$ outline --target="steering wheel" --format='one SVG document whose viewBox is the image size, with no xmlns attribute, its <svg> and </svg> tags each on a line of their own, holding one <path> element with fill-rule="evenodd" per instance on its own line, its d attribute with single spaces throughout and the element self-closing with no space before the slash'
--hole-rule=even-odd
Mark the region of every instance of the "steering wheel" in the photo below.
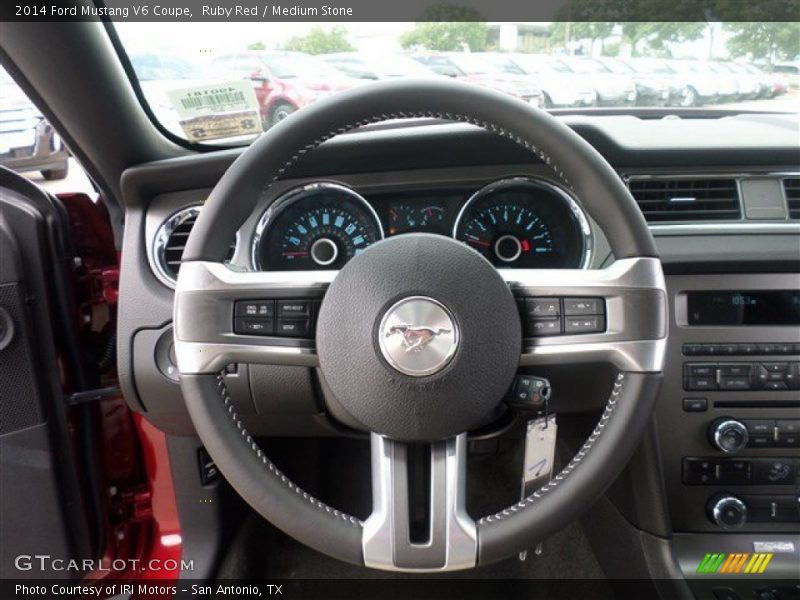
<svg viewBox="0 0 800 600">
<path fill-rule="evenodd" d="M 403 81 L 367 85 L 320 101 L 269 129 L 232 164 L 213 190 L 188 239 L 176 289 L 174 315 L 175 346 L 183 396 L 196 431 L 222 473 L 247 503 L 285 533 L 325 554 L 358 565 L 387 570 L 423 572 L 465 569 L 511 557 L 573 521 L 601 495 L 629 460 L 650 417 L 661 378 L 667 334 L 667 306 L 664 279 L 652 237 L 630 193 L 610 165 L 586 141 L 550 115 L 508 95 L 455 82 Z M 337 135 L 374 122 L 406 118 L 435 118 L 472 124 L 519 143 L 553 170 L 553 179 L 576 196 L 607 235 L 616 262 L 601 270 L 499 270 L 466 245 L 444 236 L 406 234 L 378 242 L 349 261 L 340 271 L 244 272 L 223 265 L 229 243 L 267 189 L 303 155 Z M 582 448 L 550 483 L 503 511 L 474 520 L 465 511 L 467 434 L 494 418 L 519 366 L 600 362 L 611 362 L 619 371 L 601 418 Z M 241 423 L 219 373 L 230 362 L 316 367 L 350 420 L 370 432 L 373 512 L 365 522 L 327 505 L 300 489 L 268 459 Z M 306 296 L 321 297 L 315 344 L 289 345 L 284 339 L 233 334 L 233 304 L 239 300 Z M 607 327 L 603 333 L 549 337 L 524 346 L 515 296 L 598 297 L 605 301 Z M 415 442 L 430 443 L 430 531 L 425 542 L 411 541 L 408 493 L 408 449 Z M 419 345 L 414 352 L 402 352 L 400 344 L 408 340 Z"/>
</svg>

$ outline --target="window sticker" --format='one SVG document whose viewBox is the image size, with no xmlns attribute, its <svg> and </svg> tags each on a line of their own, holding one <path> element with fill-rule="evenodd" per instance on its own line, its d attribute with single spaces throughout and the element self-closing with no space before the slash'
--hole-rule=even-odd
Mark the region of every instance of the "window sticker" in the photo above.
<svg viewBox="0 0 800 600">
<path fill-rule="evenodd" d="M 234 81 L 172 90 L 168 91 L 168 97 L 178 116 L 180 125 L 189 140 L 196 142 L 243 136 L 253 136 L 262 132 L 262 127 L 258 102 L 251 83 L 247 81 Z"/>
</svg>

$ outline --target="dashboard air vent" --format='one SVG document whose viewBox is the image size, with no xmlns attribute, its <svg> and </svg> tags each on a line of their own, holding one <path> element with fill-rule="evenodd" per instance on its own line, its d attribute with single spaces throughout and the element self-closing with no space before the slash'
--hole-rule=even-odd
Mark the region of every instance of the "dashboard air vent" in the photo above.
<svg viewBox="0 0 800 600">
<path fill-rule="evenodd" d="M 154 262 L 159 273 L 166 282 L 174 286 L 176 282 L 183 252 L 190 233 L 200 212 L 200 206 L 194 206 L 180 210 L 164 221 L 158 230 L 154 245 Z M 226 261 L 230 261 L 234 255 L 236 244 L 235 239 L 231 244 Z"/>
<path fill-rule="evenodd" d="M 678 179 L 660 178 L 632 178 L 629 182 L 629 188 L 648 222 L 679 221 L 702 221 L 733 220 L 741 218 L 741 207 L 736 179 L 714 178 L 703 179 L 697 178 Z"/>
<path fill-rule="evenodd" d="M 800 219 L 800 178 L 788 178 L 783 180 L 785 195 L 787 201 L 789 214 L 789 219 Z"/>
</svg>

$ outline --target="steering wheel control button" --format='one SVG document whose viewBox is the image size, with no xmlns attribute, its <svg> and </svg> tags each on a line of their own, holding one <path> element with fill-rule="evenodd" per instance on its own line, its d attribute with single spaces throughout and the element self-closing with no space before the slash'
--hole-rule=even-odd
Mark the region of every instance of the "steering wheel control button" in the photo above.
<svg viewBox="0 0 800 600">
<path fill-rule="evenodd" d="M 314 319 L 319 302 L 312 299 L 282 299 L 278 300 L 264 299 L 262 300 L 246 300 L 236 301 L 234 305 L 234 333 L 242 335 L 274 336 L 298 338 L 312 338 L 314 334 Z"/>
<path fill-rule="evenodd" d="M 527 331 L 530 336 L 539 337 L 557 335 L 561 335 L 561 321 L 557 318 L 553 318 L 551 319 L 540 319 L 530 320 L 528 323 Z"/>
<path fill-rule="evenodd" d="M 310 300 L 278 300 L 278 318 L 294 318 L 309 317 L 311 314 L 311 306 L 312 304 Z"/>
<path fill-rule="evenodd" d="M 404 374 L 419 377 L 435 374 L 444 369 L 453 357 L 458 347 L 459 332 L 451 313 L 443 304 L 429 297 L 413 296 L 399 301 L 386 312 L 378 329 L 378 342 L 383 356 L 392 367 Z"/>
<path fill-rule="evenodd" d="M 591 315 L 580 317 L 565 317 L 564 324 L 564 330 L 565 334 L 580 333 L 588 333 L 601 332 L 605 330 L 605 322 L 604 317 L 596 315 Z"/>
<path fill-rule="evenodd" d="M 310 334 L 310 323 L 309 319 L 298 320 L 296 319 L 278 319 L 276 334 L 280 336 L 293 337 L 308 337 Z"/>
<path fill-rule="evenodd" d="M 529 297 L 520 299 L 521 314 L 526 326 L 526 335 L 530 337 L 541 337 L 566 334 L 570 335 L 596 333 L 605 331 L 605 302 L 603 298 L 571 298 Z"/>
<path fill-rule="evenodd" d="M 274 331 L 274 320 L 272 319 L 249 318 L 243 317 L 236 317 L 234 323 L 234 333 L 246 335 L 272 335 Z"/>
<path fill-rule="evenodd" d="M 564 298 L 564 314 L 568 316 L 573 316 L 596 315 L 604 314 L 604 305 L 602 299 L 598 298 Z"/>
<path fill-rule="evenodd" d="M 235 317 L 247 317 L 270 318 L 274 316 L 275 312 L 275 305 L 274 300 L 251 300 L 246 301 L 237 301 L 235 304 Z"/>
<path fill-rule="evenodd" d="M 531 319 L 550 318 L 559 317 L 561 313 L 560 302 L 559 298 L 524 298 L 525 306 L 526 316 Z"/>
</svg>

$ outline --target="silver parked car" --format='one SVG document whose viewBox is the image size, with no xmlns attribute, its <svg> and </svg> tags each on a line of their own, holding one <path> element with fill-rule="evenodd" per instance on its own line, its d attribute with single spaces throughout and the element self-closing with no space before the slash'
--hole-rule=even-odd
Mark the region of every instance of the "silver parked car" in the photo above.
<svg viewBox="0 0 800 600">
<path fill-rule="evenodd" d="M 497 53 L 485 53 L 484 56 L 503 72 L 523 75 L 532 78 L 542 89 L 544 97 L 544 104 L 545 108 L 595 106 L 597 102 L 597 95 L 593 87 L 582 80 L 576 80 L 567 66 L 551 56 L 538 54 L 515 53 L 511 54 Z"/>
<path fill-rule="evenodd" d="M 566 56 L 559 59 L 568 66 L 573 73 L 573 77 L 584 77 L 589 81 L 596 91 L 598 104 L 602 106 L 630 106 L 635 104 L 637 99 L 636 84 L 631 76 L 615 73 L 601 62 L 594 58 L 575 56 Z"/>
</svg>

